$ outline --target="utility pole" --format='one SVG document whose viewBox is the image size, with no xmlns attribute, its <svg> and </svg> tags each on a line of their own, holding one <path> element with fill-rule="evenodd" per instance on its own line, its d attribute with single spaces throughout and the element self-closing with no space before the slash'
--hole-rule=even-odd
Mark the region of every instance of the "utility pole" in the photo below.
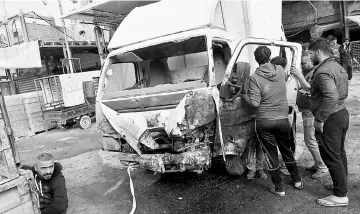
<svg viewBox="0 0 361 214">
<path fill-rule="evenodd" d="M 3 19 L 5 30 L 5 37 L 7 37 L 8 47 L 11 47 L 13 42 L 10 37 L 9 33 L 9 28 L 7 27 L 8 23 L 8 15 L 6 9 L 5 0 L 2 0 L 1 3 L 0 9 L 2 9 L 3 15 L 0 20 L 0 22 L 2 18 Z M 12 77 L 10 69 L 5 69 L 5 72 L 7 77 L 10 81 L 10 94 L 13 95 L 17 94 L 14 80 L 13 75 Z"/>
<path fill-rule="evenodd" d="M 341 1 L 340 3 L 341 19 L 341 23 L 342 37 L 342 41 L 346 38 L 350 39 L 349 38 L 349 27 L 348 20 L 344 17 L 348 15 L 348 2 L 346 1 Z"/>
<path fill-rule="evenodd" d="M 70 70 L 71 73 L 74 73 L 73 67 L 72 56 L 71 51 L 69 47 L 68 39 L 65 25 L 65 21 L 62 19 L 61 18 L 62 23 L 65 36 L 65 43 L 68 57 L 65 56 L 65 58 L 69 58 L 68 59 Z M 61 16 L 63 15 L 63 11 L 62 7 L 61 0 L 58 0 L 59 7 Z"/>
</svg>

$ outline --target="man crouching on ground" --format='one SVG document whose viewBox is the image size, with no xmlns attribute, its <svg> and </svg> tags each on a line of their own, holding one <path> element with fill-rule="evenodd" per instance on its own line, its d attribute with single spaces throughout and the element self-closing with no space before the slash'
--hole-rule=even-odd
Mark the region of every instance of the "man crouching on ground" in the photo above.
<svg viewBox="0 0 361 214">
<path fill-rule="evenodd" d="M 63 166 L 58 162 L 54 162 L 54 159 L 52 155 L 48 153 L 42 153 L 37 156 L 35 165 L 34 167 L 26 165 L 22 165 L 21 169 L 32 170 L 36 182 L 37 190 L 39 197 L 41 214 L 65 214 L 68 207 L 67 191 L 65 183 L 65 179 L 61 171 Z"/>
</svg>

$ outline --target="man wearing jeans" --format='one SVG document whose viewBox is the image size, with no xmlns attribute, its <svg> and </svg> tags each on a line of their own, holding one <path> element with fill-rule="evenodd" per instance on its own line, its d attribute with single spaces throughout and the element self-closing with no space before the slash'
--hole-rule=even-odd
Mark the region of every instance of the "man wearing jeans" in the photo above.
<svg viewBox="0 0 361 214">
<path fill-rule="evenodd" d="M 248 171 L 247 176 L 247 180 L 251 181 L 252 180 L 253 180 L 256 175 L 257 174 L 260 179 L 267 179 L 267 175 L 264 171 L 263 165 L 264 165 L 265 158 L 264 153 L 262 149 L 261 143 L 259 142 L 257 138 L 256 138 L 249 142 L 253 145 L 248 145 L 254 147 L 255 153 L 252 149 L 253 154 L 250 155 L 254 158 L 250 158 L 250 159 L 246 166 L 247 166 Z"/>
<path fill-rule="evenodd" d="M 279 149 L 286 166 L 292 177 L 295 189 L 302 189 L 303 185 L 296 162 L 293 155 L 292 148 L 293 140 L 291 134 L 291 127 L 288 118 L 288 105 L 286 93 L 286 83 L 285 79 L 286 74 L 283 67 L 270 63 L 271 50 L 265 46 L 258 46 L 254 53 L 255 59 L 259 65 L 254 74 L 250 77 L 249 88 L 242 96 L 248 104 L 256 108 L 256 133 L 258 138 L 261 143 L 269 169 L 272 181 L 274 185 L 271 188 L 271 192 L 278 196 L 285 196 L 282 180 L 279 169 L 278 150 Z"/>
<path fill-rule="evenodd" d="M 313 63 L 318 66 L 315 70 L 311 82 L 311 109 L 315 118 L 314 125 L 316 133 L 316 138 L 318 142 L 321 156 L 324 162 L 328 168 L 333 182 L 333 195 L 316 200 L 318 204 L 324 206 L 347 206 L 349 202 L 347 195 L 347 179 L 348 173 L 346 152 L 344 148 L 346 134 L 349 124 L 349 114 L 346 108 L 345 100 L 348 95 L 348 76 L 346 71 L 331 57 L 332 53 L 330 48 L 325 40 L 319 39 L 310 45 L 309 52 Z"/>
<path fill-rule="evenodd" d="M 298 78 L 301 84 L 301 89 L 298 91 L 296 103 L 299 109 L 302 114 L 304 131 L 304 141 L 310 152 L 312 156 L 314 161 L 314 165 L 306 169 L 307 171 L 311 171 L 315 173 L 311 177 L 314 179 L 320 179 L 327 174 L 328 170 L 325 164 L 323 163 L 315 136 L 315 130 L 313 125 L 314 117 L 311 111 L 310 100 L 310 85 L 311 81 L 314 71 L 313 63 L 308 52 L 304 52 L 301 59 L 301 64 L 302 72 L 297 70 L 293 66 L 290 71 Z"/>
</svg>

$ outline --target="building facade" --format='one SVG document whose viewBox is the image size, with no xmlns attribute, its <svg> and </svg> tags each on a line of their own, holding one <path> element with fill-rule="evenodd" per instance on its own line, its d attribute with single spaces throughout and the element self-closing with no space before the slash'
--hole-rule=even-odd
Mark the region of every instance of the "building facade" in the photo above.
<svg viewBox="0 0 361 214">
<path fill-rule="evenodd" d="M 315 23 L 316 22 L 323 29 L 322 37 L 326 38 L 330 35 L 337 37 L 339 43 L 346 37 L 354 41 L 360 41 L 360 29 L 359 24 L 352 21 L 346 20 L 346 16 L 360 16 L 360 0 L 354 1 L 284 1 L 282 11 L 283 11 L 282 18 L 283 25 L 288 41 L 309 42 L 311 37 L 310 34 L 310 30 Z"/>
<path fill-rule="evenodd" d="M 286 36 L 288 41 L 297 42 L 304 44 L 310 43 L 311 37 L 310 29 L 316 24 L 320 27 L 322 34 L 320 34 L 321 37 L 326 38 L 336 37 L 338 44 L 342 44 L 343 40 L 346 38 L 350 39 L 351 43 L 351 48 L 359 63 L 360 61 L 360 27 L 359 23 L 349 20 L 348 17 L 355 18 L 354 20 L 360 20 L 360 0 L 344 1 L 299 1 L 290 0 L 286 1 L 283 1 L 282 10 L 282 21 Z M 358 70 L 360 69 L 358 65 L 354 64 L 354 69 Z"/>
</svg>

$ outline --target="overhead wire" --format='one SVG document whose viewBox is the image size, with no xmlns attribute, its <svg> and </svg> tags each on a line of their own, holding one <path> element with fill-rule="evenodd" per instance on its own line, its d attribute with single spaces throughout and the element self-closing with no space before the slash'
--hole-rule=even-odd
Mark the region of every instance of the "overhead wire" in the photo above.
<svg viewBox="0 0 361 214">
<path fill-rule="evenodd" d="M 56 28 L 56 29 L 64 34 L 64 31 L 61 30 L 56 26 L 51 23 L 47 20 L 43 18 L 34 12 L 33 11 L 28 13 L 33 13 L 37 16 L 42 20 L 46 22 L 52 26 L 52 27 Z M 70 36 L 66 34 L 66 36 L 70 38 L 74 41 L 77 41 L 75 39 Z"/>
<path fill-rule="evenodd" d="M 355 9 L 353 9 L 357 1 L 358 1 L 360 0 L 355 0 L 352 6 L 351 5 L 351 10 L 349 10 L 348 15 L 349 17 L 350 15 Z"/>
<path fill-rule="evenodd" d="M 40 33 L 39 32 L 37 23 L 35 18 L 35 14 L 33 12 L 33 21 L 35 24 L 38 38 L 39 41 L 40 39 Z"/>
<path fill-rule="evenodd" d="M 317 24 L 318 13 L 317 8 L 312 4 L 310 0 L 308 0 L 308 1 L 314 9 L 315 11 L 315 21 Z"/>
<path fill-rule="evenodd" d="M 292 37 L 296 35 L 297 35 L 305 30 L 305 28 L 309 26 L 310 25 L 305 25 L 307 26 L 304 26 L 298 29 L 297 32 L 291 35 L 287 36 L 288 37 Z"/>
</svg>

